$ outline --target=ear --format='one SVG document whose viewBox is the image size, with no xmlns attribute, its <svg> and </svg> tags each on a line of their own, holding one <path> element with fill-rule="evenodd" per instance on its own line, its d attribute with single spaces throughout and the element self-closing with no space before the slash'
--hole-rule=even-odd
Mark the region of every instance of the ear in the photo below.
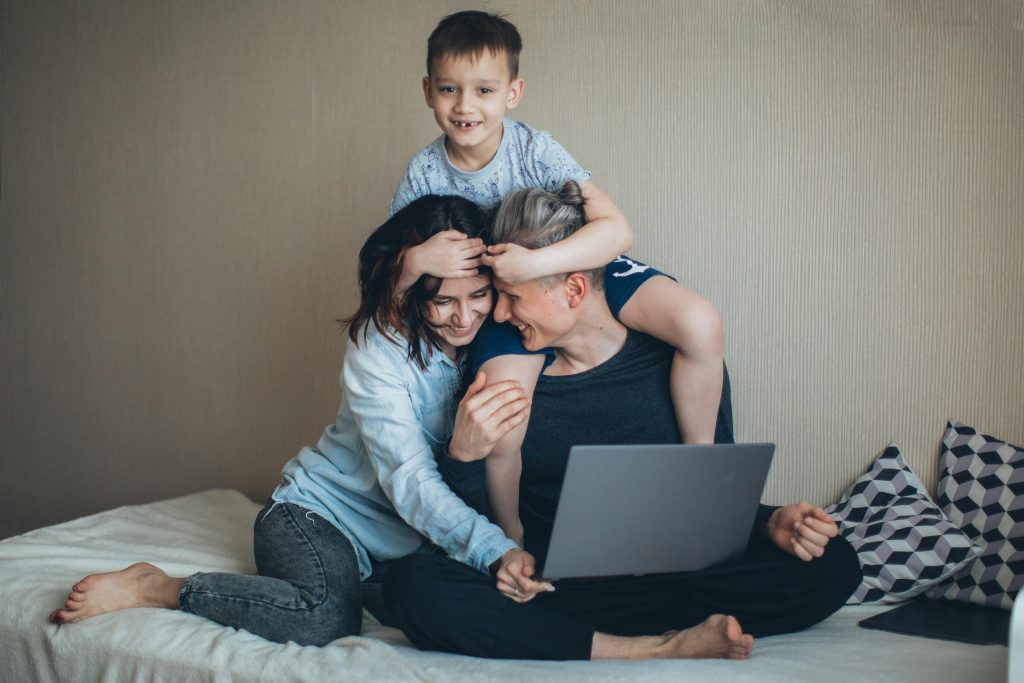
<svg viewBox="0 0 1024 683">
<path fill-rule="evenodd" d="M 568 275 L 564 283 L 566 298 L 570 308 L 578 308 L 591 292 L 591 284 L 588 278 L 580 272 L 573 272 Z"/>
<path fill-rule="evenodd" d="M 428 108 L 433 109 L 433 96 L 432 91 L 430 85 L 430 80 L 429 76 L 424 76 L 422 80 L 422 85 L 425 101 Z"/>
<path fill-rule="evenodd" d="M 523 78 L 518 78 L 511 81 L 507 95 L 507 101 L 506 105 L 509 110 L 515 109 L 519 104 L 522 97 L 525 85 Z"/>
</svg>

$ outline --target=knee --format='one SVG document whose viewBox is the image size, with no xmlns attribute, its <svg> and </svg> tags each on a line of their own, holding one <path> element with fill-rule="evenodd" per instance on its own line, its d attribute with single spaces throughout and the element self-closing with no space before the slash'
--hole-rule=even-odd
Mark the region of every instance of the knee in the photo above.
<svg viewBox="0 0 1024 683">
<path fill-rule="evenodd" d="M 360 634 L 362 623 L 362 609 L 358 601 L 344 601 L 342 605 L 330 600 L 309 608 L 294 611 L 290 618 L 284 618 L 269 628 L 268 632 L 258 634 L 272 641 L 283 643 L 291 641 L 304 646 L 310 645 L 321 647 L 339 639 Z"/>
<path fill-rule="evenodd" d="M 837 596 L 843 604 L 856 589 L 863 579 L 863 574 L 859 559 L 856 552 L 847 540 L 841 536 L 837 536 L 828 544 L 824 558 L 829 560 Z"/>
<path fill-rule="evenodd" d="M 856 553 L 847 541 L 841 537 L 836 537 L 830 541 L 823 556 L 805 564 L 805 568 L 809 573 L 807 585 L 814 586 L 813 595 L 817 613 L 815 622 L 825 618 L 843 606 L 862 580 L 862 572 Z"/>
</svg>

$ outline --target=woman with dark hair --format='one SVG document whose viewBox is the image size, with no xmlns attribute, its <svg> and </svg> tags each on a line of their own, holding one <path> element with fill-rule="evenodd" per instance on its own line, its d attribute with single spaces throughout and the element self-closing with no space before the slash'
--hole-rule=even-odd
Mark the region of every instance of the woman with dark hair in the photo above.
<svg viewBox="0 0 1024 683">
<path fill-rule="evenodd" d="M 50 614 L 55 623 L 71 623 L 110 611 L 134 607 L 166 607 L 196 614 L 280 642 L 321 645 L 360 631 L 362 615 L 359 587 L 380 562 L 437 549 L 482 572 L 516 545 L 498 528 L 465 504 L 442 480 L 435 458 L 443 457 L 451 434 L 450 451 L 482 458 L 501 436 L 525 420 L 529 401 L 514 381 L 485 388 L 482 374 L 469 386 L 456 412 L 453 405 L 461 382 L 461 356 L 492 309 L 493 297 L 489 274 L 479 272 L 486 218 L 475 204 L 458 197 L 425 196 L 404 207 L 369 237 L 359 254 L 360 308 L 348 319 L 349 337 L 341 378 L 343 392 L 340 409 L 315 448 L 304 448 L 282 468 L 282 481 L 255 520 L 254 552 L 258 576 L 202 572 L 188 577 L 170 577 L 153 565 L 140 562 L 118 572 L 91 575 L 74 585 L 63 608 Z"/>
</svg>

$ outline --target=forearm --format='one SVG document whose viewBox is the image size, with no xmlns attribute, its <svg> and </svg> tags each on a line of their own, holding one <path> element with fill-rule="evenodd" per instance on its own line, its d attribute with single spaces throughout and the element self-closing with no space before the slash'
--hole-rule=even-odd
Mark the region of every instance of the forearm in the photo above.
<svg viewBox="0 0 1024 683">
<path fill-rule="evenodd" d="M 400 272 L 395 291 L 397 298 L 405 294 L 417 281 L 423 274 L 419 267 L 416 251 L 417 247 L 410 247 L 403 251 L 398 260 L 398 265 Z"/>
<path fill-rule="evenodd" d="M 565 239 L 551 245 L 535 250 L 531 253 L 531 264 L 534 278 L 564 273 L 601 268 L 628 250 L 632 243 L 632 231 L 624 216 L 600 217 L 590 221 L 579 230 Z"/>
<path fill-rule="evenodd" d="M 523 537 L 523 528 L 518 514 L 519 496 L 519 485 L 522 467 L 520 454 L 518 450 L 510 452 L 493 451 L 485 461 L 486 469 L 487 492 L 495 522 L 499 525 L 508 537 L 522 547 Z"/>
<path fill-rule="evenodd" d="M 410 526 L 455 559 L 486 574 L 490 564 L 517 545 L 500 528 L 471 508 L 453 492 L 440 476 L 431 456 L 430 467 L 425 462 L 421 471 L 396 472 L 395 476 L 381 480 L 381 485 L 400 517 Z"/>
</svg>

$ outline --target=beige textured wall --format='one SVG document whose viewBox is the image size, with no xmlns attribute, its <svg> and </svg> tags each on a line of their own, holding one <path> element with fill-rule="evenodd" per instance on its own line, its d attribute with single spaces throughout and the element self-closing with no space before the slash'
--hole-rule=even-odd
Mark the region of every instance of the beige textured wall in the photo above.
<svg viewBox="0 0 1024 683">
<path fill-rule="evenodd" d="M 108 507 L 217 486 L 237 487 L 258 500 L 272 489 L 282 462 L 317 437 L 336 409 L 341 340 L 332 319 L 352 309 L 355 253 L 369 230 L 384 218 L 386 202 L 409 155 L 437 135 L 419 94 L 425 38 L 440 15 L 474 5 L 460 2 L 107 2 L 0 4 L 0 445 L 0 536 Z M 674 274 L 716 302 L 726 321 L 740 439 L 779 443 L 768 498 L 830 501 L 890 440 L 899 443 L 925 481 L 933 481 L 939 439 L 947 417 L 957 418 L 1021 444 L 1024 438 L 1024 5 L 1019 2 L 578 2 L 516 1 L 475 5 L 507 12 L 525 36 L 526 100 L 516 115 L 554 133 L 628 213 L 638 238 L 634 254 Z"/>
</svg>

